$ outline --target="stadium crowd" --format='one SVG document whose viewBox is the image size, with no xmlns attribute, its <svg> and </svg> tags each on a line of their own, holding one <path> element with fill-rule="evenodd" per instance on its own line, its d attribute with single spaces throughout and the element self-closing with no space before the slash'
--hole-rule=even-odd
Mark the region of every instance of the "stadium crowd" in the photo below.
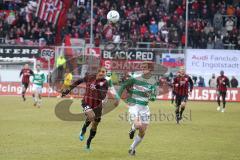
<svg viewBox="0 0 240 160">
<path fill-rule="evenodd" d="M 121 0 L 117 1 L 109 0 L 99 0 L 94 3 L 94 29 L 95 45 L 98 46 L 105 41 L 102 32 L 103 26 L 107 23 L 106 16 L 107 12 L 112 9 L 116 9 L 120 13 L 121 21 L 117 24 L 116 35 L 120 35 L 122 40 L 127 39 L 131 39 L 135 44 L 138 42 L 150 42 L 152 47 L 184 47 L 185 43 L 185 16 L 186 0 L 151 0 L 147 1 L 143 0 Z M 212 49 L 214 48 L 219 49 L 240 49 L 240 2 L 232 0 L 196 0 L 189 4 L 189 42 L 188 46 L 193 48 Z M 31 22 L 27 22 L 25 13 L 20 10 L 29 3 L 25 0 L 18 0 L 14 1 L 5 2 L 0 10 L 15 10 L 14 20 L 6 19 L 4 14 L 0 14 L 0 39 L 14 39 L 20 42 L 24 39 L 31 40 L 30 42 L 37 43 L 42 40 L 49 45 L 55 44 L 54 39 L 56 33 L 56 29 L 51 23 L 45 22 L 33 16 Z M 90 32 L 90 1 L 86 0 L 76 1 L 74 3 L 67 13 L 67 19 L 66 26 L 62 29 L 61 34 L 62 40 L 66 34 L 71 34 L 72 37 L 79 38 L 83 38 L 89 42 Z"/>
</svg>

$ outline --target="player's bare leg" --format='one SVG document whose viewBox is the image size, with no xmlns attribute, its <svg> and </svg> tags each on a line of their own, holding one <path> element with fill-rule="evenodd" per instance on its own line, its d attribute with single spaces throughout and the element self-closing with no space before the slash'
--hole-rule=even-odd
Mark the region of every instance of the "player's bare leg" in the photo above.
<svg viewBox="0 0 240 160">
<path fill-rule="evenodd" d="M 81 130 L 81 132 L 79 136 L 79 138 L 82 142 L 84 140 L 84 136 L 86 132 L 87 128 L 90 124 L 91 122 L 87 120 L 86 120 Z"/>
<path fill-rule="evenodd" d="M 175 109 L 176 119 L 177 123 L 179 123 L 179 119 L 180 111 L 179 112 L 180 106 L 176 105 L 176 111 Z"/>
<path fill-rule="evenodd" d="M 34 104 L 32 105 L 37 106 L 38 96 L 37 92 L 35 90 L 33 94 L 32 93 Z"/>
<path fill-rule="evenodd" d="M 134 138 L 134 133 L 135 135 L 136 130 L 138 130 L 141 124 L 140 120 L 138 119 L 140 118 L 135 118 L 132 125 L 130 130 L 129 133 L 129 138 L 132 139 Z"/>
<path fill-rule="evenodd" d="M 99 123 L 100 122 L 93 121 L 92 123 L 92 127 L 91 127 L 89 136 L 86 143 L 86 149 L 90 149 L 91 142 L 92 140 L 95 136 L 97 131 L 97 127 Z"/>
<path fill-rule="evenodd" d="M 145 134 L 145 132 L 147 128 L 148 124 L 143 123 L 140 121 L 138 120 L 140 119 L 135 119 L 134 124 L 137 130 L 139 130 L 139 132 L 137 136 L 135 138 L 131 146 L 130 145 L 129 154 L 131 155 L 135 155 L 136 151 L 136 148 L 141 142 L 142 141 Z"/>
<path fill-rule="evenodd" d="M 176 96 L 176 111 L 175 109 L 176 119 L 177 123 L 179 123 L 180 111 L 181 101 L 178 96 L 177 98 Z"/>
<path fill-rule="evenodd" d="M 37 105 L 39 109 L 42 103 L 42 97 L 40 93 L 38 93 L 38 100 Z"/>
<path fill-rule="evenodd" d="M 223 107 L 221 111 L 221 112 L 225 112 L 226 100 L 225 101 L 226 95 L 227 94 L 222 94 L 222 97 Z"/>
<path fill-rule="evenodd" d="M 24 85 L 22 87 L 22 96 L 24 102 L 26 99 L 25 97 L 26 89 Z"/>
<path fill-rule="evenodd" d="M 175 95 L 176 97 L 175 93 L 172 92 L 171 103 L 173 106 L 175 99 Z"/>
<path fill-rule="evenodd" d="M 180 110 L 179 119 L 180 121 L 182 119 L 182 115 L 185 109 L 186 103 L 187 102 L 182 102 L 180 106 Z"/>
<path fill-rule="evenodd" d="M 220 94 L 218 94 L 217 98 L 218 108 L 217 106 L 217 111 L 220 111 L 221 109 L 221 103 L 220 98 Z"/>
<path fill-rule="evenodd" d="M 129 138 L 132 139 L 134 138 L 135 131 L 138 129 L 136 125 L 134 124 L 136 123 L 133 123 L 129 132 Z"/>
</svg>

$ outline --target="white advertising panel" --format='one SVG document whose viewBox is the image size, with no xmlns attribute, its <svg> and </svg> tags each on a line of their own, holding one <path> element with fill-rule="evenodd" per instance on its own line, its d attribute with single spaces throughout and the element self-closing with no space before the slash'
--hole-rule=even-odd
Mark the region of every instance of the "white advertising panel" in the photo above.
<svg viewBox="0 0 240 160">
<path fill-rule="evenodd" d="M 237 76 L 240 75 L 240 50 L 221 50 L 201 49 L 188 49 L 186 55 L 186 71 L 188 74 L 195 75 L 211 75 L 212 73 L 219 74 L 222 69 L 228 76 L 233 75 Z"/>
</svg>

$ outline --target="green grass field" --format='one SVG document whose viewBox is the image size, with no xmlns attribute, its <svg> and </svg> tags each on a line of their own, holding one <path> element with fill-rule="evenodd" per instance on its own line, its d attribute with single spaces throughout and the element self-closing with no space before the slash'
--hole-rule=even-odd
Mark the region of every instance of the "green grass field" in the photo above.
<svg viewBox="0 0 240 160">
<path fill-rule="evenodd" d="M 174 107 L 172 107 L 168 101 L 158 101 L 150 104 L 151 112 L 155 114 L 153 118 L 157 118 L 150 125 L 144 140 L 137 149 L 137 155 L 134 157 L 130 157 L 127 152 L 132 140 L 128 139 L 129 123 L 124 118 L 127 109 L 123 104 L 110 113 L 104 116 L 98 129 L 98 133 L 92 144 L 93 150 L 89 152 L 84 151 L 85 142 L 79 142 L 78 135 L 83 122 L 68 122 L 59 120 L 55 115 L 54 111 L 55 105 L 61 100 L 53 98 L 44 98 L 43 105 L 40 109 L 32 107 L 32 99 L 29 97 L 25 103 L 18 97 L 0 97 L 0 160 L 79 160 L 83 159 L 92 160 L 113 160 L 117 159 L 121 160 L 126 159 L 153 160 L 157 159 L 168 160 L 240 160 L 240 107 L 239 103 L 228 103 L 226 113 L 221 113 L 216 111 L 216 103 L 204 102 L 189 102 L 185 117 L 185 121 L 178 125 L 172 119 L 171 115 L 174 111 Z M 79 105 L 79 100 L 75 100 L 74 104 L 71 110 L 76 113 L 81 112 Z M 164 119 L 163 114 L 168 115 L 168 120 Z"/>
</svg>

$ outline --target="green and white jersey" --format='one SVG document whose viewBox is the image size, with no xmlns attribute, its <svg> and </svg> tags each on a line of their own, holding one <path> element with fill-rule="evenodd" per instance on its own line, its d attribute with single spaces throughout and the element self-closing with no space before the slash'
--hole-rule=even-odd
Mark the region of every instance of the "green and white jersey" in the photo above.
<svg viewBox="0 0 240 160">
<path fill-rule="evenodd" d="M 36 71 L 34 73 L 33 80 L 33 84 L 40 86 L 43 86 L 43 84 L 45 81 L 45 76 L 43 72 L 39 71 L 40 72 Z"/>
<path fill-rule="evenodd" d="M 127 87 L 127 90 L 130 96 L 127 98 L 127 102 L 144 106 L 147 106 L 149 101 L 154 101 L 156 98 L 156 86 L 157 82 L 154 77 L 151 77 L 147 79 L 145 78 L 141 75 L 142 76 L 134 77 L 133 77 L 124 82 L 120 89 L 118 93 L 118 95 L 120 98 L 125 88 L 126 89 Z"/>
</svg>

